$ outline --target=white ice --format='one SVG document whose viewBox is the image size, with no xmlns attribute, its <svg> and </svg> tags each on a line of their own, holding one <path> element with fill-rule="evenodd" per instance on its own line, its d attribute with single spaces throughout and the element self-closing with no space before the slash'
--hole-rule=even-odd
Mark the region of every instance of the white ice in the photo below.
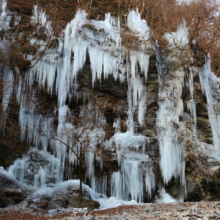
<svg viewBox="0 0 220 220">
<path fill-rule="evenodd" d="M 163 187 L 160 191 L 160 195 L 159 198 L 156 199 L 156 203 L 175 203 L 179 201 L 176 200 L 170 195 L 166 192 L 164 188 Z"/>
</svg>

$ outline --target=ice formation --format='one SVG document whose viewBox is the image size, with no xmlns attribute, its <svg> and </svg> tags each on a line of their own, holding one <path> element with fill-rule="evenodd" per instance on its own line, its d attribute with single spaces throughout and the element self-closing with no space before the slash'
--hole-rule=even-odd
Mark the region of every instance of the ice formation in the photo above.
<svg viewBox="0 0 220 220">
<path fill-rule="evenodd" d="M 64 32 L 64 39 L 60 39 L 57 51 L 49 49 L 41 60 L 31 69 L 26 73 L 25 82 L 19 81 L 17 88 L 17 100 L 21 106 L 19 119 L 21 130 L 21 140 L 26 140 L 34 145 L 35 149 L 42 147 L 42 151 L 39 153 L 44 155 L 49 147 L 53 150 L 55 159 L 50 159 L 57 162 L 54 183 L 62 182 L 66 157 L 69 161 L 69 165 L 74 167 L 78 165 L 78 161 L 75 154 L 59 141 L 52 139 L 54 137 L 71 146 L 73 142 L 73 135 L 79 134 L 85 127 L 87 122 L 76 128 L 65 119 L 71 115 L 69 108 L 66 104 L 66 100 L 78 95 L 71 92 L 77 89 L 77 76 L 84 65 L 86 60 L 86 55 L 88 52 L 90 58 L 92 75 L 92 81 L 93 87 L 96 81 L 101 82 L 102 77 L 107 80 L 109 75 L 113 75 L 114 79 L 123 83 L 126 77 L 129 85 L 128 94 L 128 100 L 129 104 L 127 125 L 128 130 L 125 134 L 121 133 L 119 127 L 118 133 L 109 142 L 116 144 L 118 160 L 121 168 L 118 174 L 112 173 L 112 194 L 118 198 L 127 200 L 132 199 L 141 202 L 143 201 L 143 194 L 145 190 L 150 198 L 155 186 L 154 174 L 150 165 L 151 159 L 145 154 L 145 146 L 148 142 L 148 138 L 135 134 L 133 116 L 136 110 L 138 113 L 138 121 L 141 126 L 144 124 L 144 116 L 146 112 L 146 85 L 149 62 L 150 55 L 133 50 L 127 58 L 124 57 L 124 50 L 120 45 L 121 41 L 120 32 L 120 24 L 119 19 L 111 17 L 111 15 L 107 13 L 104 21 L 86 20 L 87 15 L 84 10 L 79 10 L 76 14 L 75 18 L 68 24 Z M 29 160 L 26 156 L 19 160 L 10 168 L 10 172 L 18 179 L 25 184 L 37 187 L 49 186 L 52 183 L 47 179 L 48 175 L 48 169 L 42 164 L 37 165 L 38 168 L 34 171 L 34 181 L 30 182 L 25 179 L 28 171 L 27 166 Z M 35 81 L 38 83 L 39 87 L 51 94 L 55 85 L 58 101 L 58 110 L 55 109 L 53 115 L 44 115 L 38 114 L 35 110 L 36 105 L 35 92 L 33 89 L 31 96 L 25 93 L 25 86 L 32 87 Z M 107 194 L 107 177 L 103 177 L 102 183 L 94 177 L 94 164 L 95 156 L 93 152 L 87 152 L 85 156 L 87 161 L 86 166 L 86 175 L 90 182 L 92 189 Z M 43 29 L 47 35 L 51 31 L 51 26 L 45 13 L 35 5 L 31 22 L 45 28 Z M 84 139 L 89 137 L 94 145 L 103 142 L 105 133 L 102 127 L 91 130 L 87 128 L 81 138 L 82 143 Z M 96 115 L 97 122 L 106 123 L 96 107 L 89 104 L 86 108 L 81 110 L 80 117 L 91 116 Z M 132 30 L 140 34 L 146 33 L 149 29 L 143 20 L 138 20 L 139 26 L 139 30 Z M 119 175 L 121 179 L 121 185 L 120 192 L 115 192 L 114 185 L 119 183 L 114 179 L 114 175 Z M 132 21 L 135 26 L 134 16 L 132 19 L 133 12 L 135 16 L 140 17 L 138 12 L 131 11 L 128 21 L 128 26 Z M 58 112 L 58 127 L 56 132 L 53 127 L 54 117 Z M 95 35 L 86 24 L 92 25 L 99 33 Z M 80 147 L 78 142 L 74 147 L 76 153 Z M 34 39 L 30 42 L 40 44 L 42 44 Z M 32 98 L 28 106 L 26 105 L 28 98 Z M 129 174 L 129 169 L 133 169 L 132 177 Z M 128 59 L 125 67 L 124 65 L 124 59 Z M 144 27 L 144 32 L 140 32 L 141 27 Z M 141 73 L 137 73 L 139 65 Z M 102 160 L 98 162 L 102 167 Z M 96 109 L 91 112 L 87 109 Z M 113 44 L 109 46 L 109 40 Z M 27 58 L 31 59 L 34 57 L 30 56 Z M 122 152 L 126 154 L 121 157 Z M 132 157 L 134 151 L 136 156 Z M 123 193 L 123 188 L 127 189 Z M 93 149 L 92 145 L 88 148 Z M 82 147 L 86 149 L 87 145 Z"/>
<path fill-rule="evenodd" d="M 177 66 L 175 70 L 170 69 L 168 73 L 164 73 L 162 66 L 163 64 L 159 63 L 158 65 L 162 65 L 158 68 L 159 72 L 159 79 L 160 85 L 159 96 L 161 101 L 159 103 L 159 109 L 157 113 L 157 119 L 158 135 L 160 151 L 160 165 L 163 178 L 165 184 L 168 184 L 172 177 L 178 178 L 179 176 L 183 186 L 185 186 L 185 177 L 184 152 L 184 148 L 182 142 L 178 138 L 179 133 L 178 129 L 181 123 L 179 117 L 183 115 L 183 109 L 182 92 L 184 84 L 184 77 L 185 73 L 182 67 Z M 178 28 L 176 33 L 167 34 L 165 35 L 169 43 L 169 47 L 173 50 L 174 56 L 167 57 L 165 62 L 170 63 L 174 62 L 179 58 L 175 57 L 178 56 L 178 51 L 176 52 L 176 48 L 182 47 L 187 45 L 188 39 L 188 31 L 185 25 L 184 21 Z"/>
<path fill-rule="evenodd" d="M 161 159 L 160 164 L 163 177 L 165 183 L 168 183 L 173 176 L 177 178 L 179 175 L 184 182 L 185 178 L 181 176 L 186 172 L 182 172 L 182 160 L 185 158 L 182 158 L 182 143 L 178 139 L 178 128 L 180 124 L 179 118 L 183 113 L 183 102 L 181 98 L 182 94 L 182 90 L 184 79 L 184 72 L 181 70 L 177 70 L 175 74 L 171 80 L 168 79 L 165 84 L 161 78 L 162 76 L 159 77 L 160 81 L 160 88 L 159 97 L 161 97 L 165 100 L 159 102 L 159 109 L 157 113 L 157 121 L 159 142 Z"/>
<path fill-rule="evenodd" d="M 9 173 L 22 183 L 37 189 L 52 191 L 51 186 L 66 188 L 69 183 L 77 185 L 80 183 L 76 180 L 63 183 L 65 164 L 69 167 L 67 178 L 72 178 L 72 172 L 78 168 L 79 162 L 76 155 L 66 145 L 73 146 L 74 152 L 85 151 L 85 173 L 91 187 L 83 185 L 92 199 L 99 201 L 102 207 L 110 207 L 114 204 L 123 204 L 122 200 L 130 201 L 125 204 L 132 204 L 138 202 L 143 202 L 146 193 L 150 199 L 156 188 L 156 179 L 153 167 L 153 161 L 146 153 L 146 146 L 151 142 L 150 138 L 137 133 L 136 126 L 145 126 L 145 120 L 147 97 L 147 84 L 150 55 L 142 49 L 129 51 L 121 45 L 120 20 L 107 13 L 104 21 L 88 20 L 86 12 L 82 10 L 78 10 L 74 18 L 66 27 L 63 33 L 65 38 L 60 37 L 58 49 L 47 49 L 41 60 L 37 64 L 32 55 L 26 57 L 36 65 L 28 71 L 23 79 L 10 69 L 5 69 L 3 77 L 5 84 L 3 91 L 3 111 L 7 111 L 12 94 L 16 92 L 16 100 L 20 106 L 19 123 L 21 130 L 21 141 L 26 140 L 33 148 L 22 159 L 17 159 L 9 169 Z M 160 152 L 160 166 L 164 184 L 168 184 L 172 177 L 181 179 L 181 183 L 185 188 L 185 172 L 184 149 L 183 144 L 179 137 L 179 133 L 184 124 L 179 120 L 184 113 L 182 95 L 185 72 L 182 68 L 172 69 L 166 72 L 160 55 L 157 50 L 157 65 L 159 76 L 159 106 L 156 122 L 158 130 L 158 137 Z M 127 83 L 128 88 L 127 95 L 127 111 L 126 132 L 121 132 L 121 120 L 120 116 L 114 121 L 115 133 L 110 139 L 103 144 L 105 135 L 105 119 L 97 107 L 90 102 L 81 109 L 79 114 L 80 124 L 77 126 L 71 123 L 75 116 L 68 105 L 73 98 L 77 99 L 81 94 L 77 90 L 77 79 L 88 57 L 90 61 L 92 77 L 92 86 L 105 80 L 111 75 L 121 83 Z M 214 142 L 215 147 L 219 148 L 220 129 L 218 129 L 220 121 L 219 116 L 213 112 L 218 102 L 216 97 L 219 92 L 219 87 L 216 76 L 210 70 L 210 64 L 208 60 L 200 74 L 200 78 L 203 90 L 207 97 L 209 117 L 213 132 Z M 175 62 L 178 58 L 176 48 L 185 47 L 188 43 L 188 30 L 183 20 L 176 32 L 165 35 L 173 55 L 165 58 L 164 62 Z M 102 170 L 103 162 L 99 152 L 94 146 L 101 143 L 107 149 L 112 151 L 112 158 L 118 161 L 118 170 L 111 173 L 110 177 L 106 175 L 101 179 L 95 178 L 95 164 Z M 142 20 L 138 11 L 130 10 L 127 19 L 127 27 L 141 40 L 149 40 L 149 28 L 145 20 Z M 38 87 L 52 96 L 57 95 L 57 105 L 51 114 L 42 114 L 37 110 L 36 91 L 34 86 L 37 82 Z M 38 29 L 43 29 L 49 39 L 52 33 L 51 23 L 42 9 L 34 6 L 33 15 L 31 19 L 32 24 L 38 24 Z M 188 84 L 191 98 L 188 103 L 188 108 L 194 121 L 194 133 L 196 133 L 196 104 L 194 99 L 193 80 L 193 69 L 190 69 Z M 2 9 L 0 20 L 1 24 L 9 19 L 6 15 L 6 1 L 3 0 Z M 158 202 L 165 201 L 174 202 L 173 198 L 166 194 L 165 190 L 161 190 L 162 199 L 158 199 Z M 45 47 L 46 43 L 32 38 L 30 43 L 40 45 L 39 51 Z M 58 127 L 54 128 L 55 118 L 58 117 Z M 74 142 L 75 136 L 79 136 L 79 142 Z M 96 120 L 82 120 L 88 117 Z M 53 155 L 47 152 L 50 148 Z M 107 199 L 108 192 L 112 197 Z M 27 93 L 26 88 L 31 89 Z"/>
<path fill-rule="evenodd" d="M 20 159 L 17 159 L 11 167 L 10 165 L 9 171 L 8 171 L 10 175 L 15 177 L 19 182 L 28 186 L 36 188 L 42 188 L 46 186 L 53 186 L 60 181 L 59 178 L 60 167 L 60 163 L 58 159 L 53 156 L 49 153 L 44 151 L 40 151 L 36 148 L 35 148 L 31 150 L 30 150 L 27 155 Z"/>
<path fill-rule="evenodd" d="M 203 93 L 206 95 L 207 101 L 207 106 L 210 124 L 211 124 L 211 128 L 213 136 L 214 154 L 220 154 L 216 152 L 220 149 L 220 124 L 219 105 L 219 92 L 220 92 L 219 88 L 219 84 L 217 76 L 211 71 L 210 60 L 209 56 L 207 57 L 206 58 L 206 62 L 202 70 L 201 70 L 199 75 Z"/>
<path fill-rule="evenodd" d="M 42 27 L 44 29 L 44 33 L 48 35 L 49 37 L 53 32 L 53 30 L 51 26 L 51 22 L 47 17 L 46 13 L 40 8 L 36 5 L 34 5 L 33 14 L 33 16 L 31 18 L 31 23 L 35 25 L 38 24 L 38 27 Z M 39 30 L 37 31 L 41 31 L 43 30 Z"/>
<path fill-rule="evenodd" d="M 141 16 L 137 9 L 136 11 L 132 10 L 129 13 L 127 19 L 127 24 L 130 30 L 131 30 L 139 35 L 141 39 L 148 40 L 150 35 L 150 30 L 147 24 L 146 20 L 142 19 L 141 20 Z"/>
<path fill-rule="evenodd" d="M 21 17 L 16 15 L 18 14 L 15 12 L 10 12 L 7 8 L 7 0 L 0 0 L 0 6 L 1 4 L 0 11 L 0 31 L 5 30 L 5 31 L 9 29 L 10 29 L 10 25 L 11 25 L 13 24 L 10 24 L 12 16 L 13 16 L 14 23 L 13 25 L 16 26 L 20 21 Z"/>
<path fill-rule="evenodd" d="M 113 197 L 107 198 L 108 197 L 104 195 L 96 192 L 93 190 L 87 185 L 83 184 L 83 191 L 86 192 L 87 198 L 90 199 L 97 201 L 100 203 L 100 209 L 106 209 L 116 207 L 123 205 L 132 205 L 137 204 L 137 202 L 133 200 L 131 201 L 126 201 L 118 199 Z M 52 188 L 46 187 L 48 188 L 43 188 L 37 191 L 33 196 L 34 199 L 39 199 L 42 195 L 45 196 L 52 196 L 58 192 L 62 192 L 66 193 L 68 190 L 68 188 L 74 189 L 78 189 L 79 187 L 79 180 L 67 180 L 69 181 L 62 182 L 58 184 L 54 185 L 56 186 Z"/>
<path fill-rule="evenodd" d="M 187 106 L 191 113 L 193 117 L 194 123 L 194 127 L 195 125 L 194 130 L 195 128 L 194 132 L 196 133 L 197 118 L 196 113 L 196 104 L 194 98 L 194 93 L 193 78 L 193 71 L 194 70 L 190 69 L 189 82 L 189 86 L 191 98 L 191 100 L 189 101 Z"/>
<path fill-rule="evenodd" d="M 172 197 L 172 196 L 167 193 L 166 192 L 164 188 L 163 187 L 160 191 L 160 197 L 156 199 L 156 202 L 159 203 L 172 203 L 179 202 Z"/>
<path fill-rule="evenodd" d="M 183 48 L 188 45 L 189 40 L 188 37 L 188 28 L 186 26 L 186 22 L 184 19 L 180 24 L 176 32 L 168 33 L 165 34 L 165 36 L 169 43 L 171 47 L 175 47 L 179 49 Z"/>
<path fill-rule="evenodd" d="M 9 14 L 8 16 L 7 5 L 7 0 L 1 0 L 1 7 L 0 22 L 0 31 L 3 30 L 5 30 L 9 28 L 9 25 L 11 20 L 11 16 Z"/>
<path fill-rule="evenodd" d="M 127 152 L 123 157 L 121 164 L 121 169 L 117 172 L 113 172 L 111 182 L 111 195 L 119 199 L 123 199 L 127 201 L 131 198 L 131 199 L 139 202 L 143 202 L 143 196 L 144 192 L 148 193 L 149 198 L 151 198 L 151 194 L 155 187 L 155 178 L 150 165 L 151 160 L 147 155 L 131 152 Z M 144 188 L 144 182 L 146 187 Z"/>
</svg>

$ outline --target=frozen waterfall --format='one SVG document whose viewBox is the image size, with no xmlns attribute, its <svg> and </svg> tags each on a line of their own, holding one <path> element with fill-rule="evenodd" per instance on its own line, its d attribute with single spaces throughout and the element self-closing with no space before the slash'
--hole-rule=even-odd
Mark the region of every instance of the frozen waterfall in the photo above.
<svg viewBox="0 0 220 220">
<path fill-rule="evenodd" d="M 180 25 L 176 32 L 165 34 L 171 52 L 166 56 L 160 53 L 150 42 L 150 29 L 137 10 L 131 10 L 128 14 L 126 22 L 126 28 L 141 41 L 138 48 L 129 49 L 122 45 L 121 26 L 119 18 L 112 17 L 110 13 L 106 14 L 104 20 L 88 20 L 85 10 L 78 10 L 73 20 L 66 27 L 62 34 L 58 37 L 59 45 L 55 48 L 49 48 L 37 63 L 32 54 L 26 57 L 32 61 L 33 68 L 29 69 L 22 78 L 18 70 L 14 71 L 8 67 L 4 68 L 2 79 L 4 83 L 2 103 L 2 110 L 6 114 L 11 100 L 15 94 L 17 103 L 20 107 L 19 115 L 20 137 L 21 141 L 26 141 L 30 147 L 30 151 L 11 165 L 8 172 L 23 184 L 43 191 L 46 187 L 56 187 L 57 184 L 64 185 L 63 178 L 70 179 L 77 173 L 79 166 L 79 161 L 77 156 L 80 152 L 84 152 L 84 182 L 91 186 L 83 185 L 94 199 L 104 203 L 101 198 L 107 202 L 107 194 L 111 197 L 108 201 L 131 201 L 131 203 L 142 202 L 154 198 L 156 191 L 163 185 L 168 185 L 172 178 L 180 180 L 181 186 L 185 189 L 185 150 L 183 141 L 180 137 L 181 128 L 197 138 L 197 126 L 196 103 L 194 92 L 193 72 L 199 69 L 188 68 L 188 73 L 183 67 L 172 65 L 178 63 L 179 53 L 178 48 L 182 49 L 188 45 L 188 29 L 184 20 Z M 79 88 L 79 79 L 87 62 L 90 66 L 91 78 L 91 89 L 105 82 L 110 78 L 127 89 L 127 97 L 124 101 L 123 117 L 118 112 L 113 124 L 116 133 L 106 141 L 106 118 L 99 106 L 93 103 L 88 90 L 82 92 Z M 219 79 L 211 71 L 209 58 L 199 74 L 203 91 L 207 98 L 209 118 L 213 134 L 214 146 L 210 147 L 212 151 L 220 148 L 220 116 L 215 112 L 219 107 Z M 157 100 L 155 124 L 157 131 L 156 137 L 148 136 L 146 131 L 139 131 L 147 124 L 148 102 L 151 98 L 149 94 L 149 80 L 150 58 L 156 51 L 159 89 Z M 47 40 L 54 37 L 52 24 L 46 14 L 41 8 L 34 6 L 30 24 L 36 25 L 38 30 L 44 30 Z M 40 102 L 37 95 L 41 91 L 56 99 L 57 104 L 50 106 L 52 110 L 48 113 L 42 113 L 37 107 Z M 189 132 L 180 118 L 184 116 L 184 104 L 182 98 L 183 90 L 187 85 L 189 90 L 190 98 L 187 103 L 188 112 L 187 116 L 193 123 L 193 131 Z M 10 13 L 7 9 L 7 0 L 2 0 L 2 8 L 0 18 L 1 27 L 6 29 L 10 19 Z M 116 164 L 113 170 L 107 172 L 104 167 L 103 151 L 108 151 L 110 155 L 110 162 Z M 156 141 L 160 154 L 158 161 L 148 152 L 148 147 L 152 141 Z M 38 40 L 32 37 L 30 43 L 39 47 L 39 51 L 45 48 L 46 41 Z M 84 104 L 78 108 L 78 112 L 73 112 L 72 101 L 78 104 L 79 98 Z M 168 197 L 170 202 L 174 200 L 164 190 L 161 190 L 162 197 Z M 103 174 L 102 178 L 97 178 L 96 169 Z M 158 174 L 155 168 L 157 162 L 160 174 Z M 6 116 L 2 115 L 2 119 L 6 124 Z M 78 185 L 77 180 L 73 180 L 74 184 Z M 186 74 L 189 78 L 185 84 Z M 124 123 L 124 128 L 122 129 L 122 118 Z"/>
</svg>

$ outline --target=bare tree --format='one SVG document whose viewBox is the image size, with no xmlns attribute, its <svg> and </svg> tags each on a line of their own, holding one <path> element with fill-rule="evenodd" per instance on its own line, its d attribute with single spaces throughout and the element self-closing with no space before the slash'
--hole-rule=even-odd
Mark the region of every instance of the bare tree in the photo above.
<svg viewBox="0 0 220 220">
<path fill-rule="evenodd" d="M 104 119 L 98 108 L 94 107 L 90 104 L 82 107 L 78 116 L 71 114 L 67 117 L 60 119 L 66 122 L 58 127 L 57 136 L 52 138 L 52 139 L 57 141 L 68 148 L 69 152 L 72 152 L 75 156 L 78 162 L 79 166 L 78 174 L 80 181 L 80 188 L 79 190 L 81 199 L 83 195 L 82 189 L 83 175 L 83 168 L 86 164 L 87 160 L 86 156 L 88 153 L 97 154 L 100 150 L 100 146 L 104 140 L 105 133 L 103 129 L 104 123 Z"/>
</svg>

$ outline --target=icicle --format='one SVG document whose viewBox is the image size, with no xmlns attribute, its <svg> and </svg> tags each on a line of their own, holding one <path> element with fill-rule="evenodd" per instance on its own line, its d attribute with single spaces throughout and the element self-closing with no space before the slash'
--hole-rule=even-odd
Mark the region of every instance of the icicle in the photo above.
<svg viewBox="0 0 220 220">
<path fill-rule="evenodd" d="M 179 117 L 183 112 L 183 104 L 180 98 L 182 94 L 182 86 L 184 78 L 184 72 L 180 71 L 176 71 L 176 76 L 173 80 L 169 80 L 166 84 L 168 86 L 163 86 L 160 78 L 161 90 L 160 88 L 159 97 L 164 97 L 164 101 L 159 102 L 159 109 L 157 113 L 157 122 L 159 138 L 160 153 L 161 157 L 160 165 L 162 173 L 163 178 L 165 183 L 168 183 L 170 179 L 174 176 L 176 178 L 180 176 L 182 167 L 181 166 L 182 144 L 178 142 L 177 138 L 178 134 L 178 130 L 177 130 L 176 126 L 179 126 Z"/>
<path fill-rule="evenodd" d="M 5 131 L 5 127 L 7 119 L 9 113 L 8 108 L 10 100 L 12 95 L 14 84 L 14 78 L 13 71 L 8 67 L 6 67 L 3 71 L 3 87 L 2 104 L 2 117 L 1 130 L 3 131 L 3 135 Z"/>
<path fill-rule="evenodd" d="M 41 166 L 40 165 L 40 170 L 38 172 L 34 177 L 34 187 L 37 188 L 41 187 L 45 187 L 46 172 L 45 172 Z"/>
<path fill-rule="evenodd" d="M 190 69 L 189 82 L 189 87 L 191 98 L 188 103 L 187 106 L 190 111 L 190 113 L 191 113 L 194 120 L 195 132 L 196 133 L 197 118 L 196 113 L 196 104 L 194 100 L 194 91 L 193 80 L 193 76 L 192 69 Z"/>
<path fill-rule="evenodd" d="M 155 177 L 153 171 L 151 167 L 147 167 L 145 175 L 145 180 L 146 190 L 148 193 L 149 198 L 153 197 L 152 196 L 152 192 L 155 188 Z"/>
<path fill-rule="evenodd" d="M 1 7 L 0 22 L 0 31 L 2 30 L 6 30 L 10 27 L 9 26 L 11 20 L 11 16 L 9 12 L 8 14 L 7 7 L 7 0 L 1 0 Z"/>
<path fill-rule="evenodd" d="M 213 137 L 213 142 L 214 146 L 216 149 L 220 149 L 220 115 L 218 111 L 219 101 L 217 98 L 219 90 L 219 86 L 217 76 L 212 72 L 211 71 L 211 67 L 209 55 L 205 64 L 202 71 L 201 70 L 199 75 L 203 93 L 206 95 L 207 100 L 207 104 L 209 119 L 211 126 Z M 217 107 L 217 110 L 213 109 Z"/>
<path fill-rule="evenodd" d="M 136 12 L 133 10 L 130 11 L 127 18 L 127 24 L 130 30 L 131 30 L 136 33 L 138 33 L 140 37 L 141 37 L 145 40 L 148 40 L 150 35 L 150 30 L 148 26 L 146 21 L 141 19 L 140 13 L 139 13 L 137 8 Z"/>
<path fill-rule="evenodd" d="M 14 84 L 14 78 L 13 71 L 7 67 L 7 68 L 4 69 L 3 78 L 3 91 L 2 106 L 4 113 L 7 109 L 9 104 L 10 99 L 12 95 Z"/>
<path fill-rule="evenodd" d="M 185 189 L 185 172 L 184 151 L 183 144 L 178 139 L 179 134 L 178 129 L 181 124 L 178 118 L 183 115 L 183 102 L 181 98 L 184 81 L 184 72 L 181 67 L 172 72 L 163 75 L 163 64 L 160 55 L 157 50 L 158 45 L 155 45 L 156 53 L 157 56 L 160 87 L 159 93 L 159 97 L 162 99 L 159 103 L 159 109 L 157 113 L 157 122 L 159 142 L 161 160 L 160 158 L 160 165 L 163 178 L 165 184 L 168 184 L 172 177 L 176 178 L 180 177 L 180 182 Z M 169 33 L 165 34 L 165 36 L 169 42 L 169 46 L 172 50 L 172 52 L 165 62 L 175 62 L 179 54 L 178 49 L 184 47 L 188 44 L 188 29 L 184 20 L 178 28 L 176 33 Z M 173 53 L 175 56 L 171 57 Z"/>
<path fill-rule="evenodd" d="M 176 32 L 170 33 L 166 33 L 165 36 L 168 41 L 170 45 L 171 46 L 176 48 L 177 49 L 182 47 L 186 47 L 184 46 L 188 45 L 189 40 L 188 37 L 188 28 L 186 26 L 186 22 L 184 19 L 180 24 Z"/>
<path fill-rule="evenodd" d="M 144 190 L 143 181 L 143 177 L 145 174 L 145 178 L 146 190 L 148 193 L 149 197 L 151 197 L 152 190 L 154 190 L 155 186 L 155 179 L 151 169 L 148 164 L 149 160 L 148 158 L 148 161 L 145 155 L 139 155 L 129 152 L 131 153 L 126 154 L 121 165 L 121 171 L 112 173 L 111 186 L 111 194 L 117 198 L 127 200 L 131 197 L 132 200 L 137 200 L 135 201 L 142 202 L 143 200 L 143 194 Z M 143 163 L 143 161 L 145 165 L 143 168 Z M 146 170 L 146 173 L 143 172 Z"/>
<path fill-rule="evenodd" d="M 40 8 L 36 5 L 34 5 L 33 14 L 31 18 L 31 23 L 34 25 L 39 25 L 44 28 L 45 34 L 46 32 L 47 36 L 49 36 L 53 33 L 53 29 L 51 25 L 51 21 L 49 21 L 45 12 Z"/>
</svg>

